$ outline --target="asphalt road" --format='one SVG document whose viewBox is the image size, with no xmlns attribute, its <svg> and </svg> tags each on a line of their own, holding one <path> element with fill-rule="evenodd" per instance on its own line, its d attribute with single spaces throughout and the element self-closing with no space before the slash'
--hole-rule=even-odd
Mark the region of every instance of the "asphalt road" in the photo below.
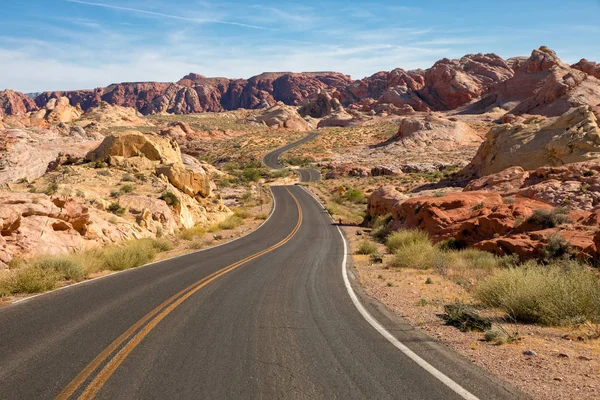
<svg viewBox="0 0 600 400">
<path fill-rule="evenodd" d="M 316 132 L 310 132 L 305 138 L 274 150 L 265 155 L 263 159 L 264 164 L 273 169 L 282 169 L 286 167 L 280 162 L 280 156 L 291 149 L 299 146 L 315 138 L 319 134 Z M 300 176 L 300 182 L 313 182 L 321 180 L 321 174 L 318 170 L 314 169 L 301 168 L 296 170 Z"/>
<path fill-rule="evenodd" d="M 98 398 L 103 399 L 458 399 L 463 398 L 392 343 L 361 314 L 351 298 L 342 272 L 345 250 L 343 237 L 323 208 L 300 186 L 272 187 L 276 205 L 273 215 L 257 230 L 235 242 L 77 285 L 0 309 L 0 399 Z M 367 297 L 354 285 L 359 300 L 394 340 L 399 340 L 435 370 L 481 399 L 503 399 L 524 397 L 513 389 L 493 379 L 469 362 L 389 313 L 377 303 Z M 348 278 L 354 282 L 351 267 Z"/>
</svg>

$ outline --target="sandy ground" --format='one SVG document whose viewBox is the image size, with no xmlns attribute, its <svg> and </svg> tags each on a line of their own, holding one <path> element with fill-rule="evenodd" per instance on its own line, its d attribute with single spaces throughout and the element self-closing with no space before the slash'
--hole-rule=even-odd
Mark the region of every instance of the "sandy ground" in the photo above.
<svg viewBox="0 0 600 400">
<path fill-rule="evenodd" d="M 590 328 L 551 328 L 534 325 L 512 324 L 500 321 L 494 326 L 501 326 L 509 332 L 518 331 L 520 339 L 514 343 L 498 345 L 485 342 L 481 332 L 461 332 L 457 328 L 445 325 L 440 316 L 443 312 L 443 305 L 453 303 L 457 300 L 470 301 L 469 293 L 462 287 L 430 271 L 399 269 L 388 269 L 385 258 L 383 264 L 372 264 L 366 255 L 353 255 L 353 260 L 366 293 L 384 304 L 397 315 L 405 318 L 421 329 L 500 378 L 509 382 L 537 399 L 600 399 L 600 339 L 588 339 Z M 357 235 L 363 228 L 345 227 L 344 229 L 354 251 L 365 235 Z M 523 354 L 527 350 L 533 350 L 537 355 L 531 356 Z M 385 248 L 381 245 L 380 253 L 385 254 Z M 425 284 L 428 277 L 433 283 Z"/>
</svg>

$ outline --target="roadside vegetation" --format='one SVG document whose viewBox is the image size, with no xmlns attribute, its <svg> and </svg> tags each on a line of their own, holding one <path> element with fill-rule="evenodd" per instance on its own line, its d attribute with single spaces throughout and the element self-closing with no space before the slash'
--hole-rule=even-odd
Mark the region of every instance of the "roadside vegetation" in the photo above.
<svg viewBox="0 0 600 400">
<path fill-rule="evenodd" d="M 406 268 L 420 270 L 430 270 L 464 287 L 475 300 L 474 306 L 501 311 L 508 321 L 519 323 L 533 323 L 549 326 L 572 326 L 589 325 L 596 335 L 600 335 L 600 278 L 597 270 L 574 259 L 572 254 L 564 250 L 562 241 L 555 246 L 561 249 L 549 250 L 544 260 L 521 263 L 516 256 L 499 257 L 491 253 L 461 246 L 452 239 L 434 245 L 426 233 L 418 230 L 403 230 L 391 233 L 386 230 L 386 218 L 382 217 L 373 222 L 372 238 L 386 245 L 388 264 L 391 268 Z M 445 316 L 452 321 L 456 321 L 456 313 L 463 310 L 467 319 L 474 319 L 478 312 L 470 305 L 451 308 L 448 304 Z M 560 214 L 550 214 L 539 212 L 534 218 L 536 223 L 549 224 L 558 223 L 562 218 Z M 488 334 L 491 342 L 496 334 L 505 339 L 512 337 L 497 330 Z M 358 248 L 357 254 L 367 254 L 359 252 L 363 246 L 362 242 Z"/>
</svg>

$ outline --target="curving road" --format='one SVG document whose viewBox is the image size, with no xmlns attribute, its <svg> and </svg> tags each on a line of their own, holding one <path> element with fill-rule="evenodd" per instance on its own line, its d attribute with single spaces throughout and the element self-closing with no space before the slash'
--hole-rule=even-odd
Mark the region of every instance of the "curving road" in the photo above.
<svg viewBox="0 0 600 400">
<path fill-rule="evenodd" d="M 345 275 L 346 248 L 344 238 L 319 203 L 300 186 L 272 187 L 276 206 L 270 218 L 256 231 L 228 244 L 116 274 L 50 293 L 0 309 L 0 399 L 243 399 L 496 399 L 525 398 L 522 394 L 488 376 L 470 362 L 388 313 L 381 305 L 364 296 L 354 282 L 352 269 Z"/>
<path fill-rule="evenodd" d="M 285 166 L 279 161 L 282 154 L 315 138 L 319 134 L 316 132 L 310 132 L 305 138 L 276 149 L 265 155 L 263 159 L 263 163 L 270 168 L 276 170 L 285 168 Z M 300 176 L 300 182 L 313 182 L 321 180 L 321 175 L 320 171 L 313 169 L 302 168 L 296 170 Z"/>
</svg>

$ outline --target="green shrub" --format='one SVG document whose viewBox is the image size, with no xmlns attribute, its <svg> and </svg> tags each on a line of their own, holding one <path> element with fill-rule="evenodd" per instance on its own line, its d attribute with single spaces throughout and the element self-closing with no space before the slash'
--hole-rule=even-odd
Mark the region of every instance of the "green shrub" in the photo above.
<svg viewBox="0 0 600 400">
<path fill-rule="evenodd" d="M 448 238 L 448 239 L 438 242 L 436 245 L 439 249 L 447 252 L 450 251 L 461 250 L 466 248 L 466 244 L 463 242 L 458 240 L 453 237 Z"/>
<path fill-rule="evenodd" d="M 366 199 L 365 198 L 364 194 L 360 190 L 356 189 L 350 189 L 352 190 L 347 190 L 343 195 L 344 199 L 351 202 L 359 204 L 364 203 Z"/>
<path fill-rule="evenodd" d="M 57 193 L 57 192 L 59 188 L 58 184 L 54 183 L 51 183 L 47 188 L 43 190 L 43 193 L 49 196 Z"/>
<path fill-rule="evenodd" d="M 390 212 L 388 214 L 381 216 L 377 216 L 371 223 L 371 227 L 375 229 L 386 226 L 391 222 L 393 218 Z"/>
<path fill-rule="evenodd" d="M 553 228 L 562 224 L 566 223 L 570 221 L 567 215 L 568 210 L 563 207 L 557 207 L 551 210 L 538 209 L 534 211 L 532 215 L 527 219 L 527 223 L 533 224 L 543 229 Z"/>
<path fill-rule="evenodd" d="M 119 193 L 125 194 L 132 193 L 134 190 L 134 186 L 131 184 L 126 184 L 122 186 L 121 187 L 119 191 L 121 192 Z"/>
<path fill-rule="evenodd" d="M 227 230 L 232 230 L 242 225 L 243 225 L 244 221 L 239 217 L 235 215 L 232 215 L 227 218 L 219 223 L 218 225 L 220 229 Z"/>
<path fill-rule="evenodd" d="M 167 192 L 162 193 L 159 199 L 165 201 L 165 203 L 169 206 L 173 207 L 177 207 L 180 203 L 178 197 L 173 193 L 169 191 L 165 191 Z"/>
<path fill-rule="evenodd" d="M 387 237 L 386 244 L 387 249 L 390 253 L 394 253 L 400 247 L 405 245 L 409 245 L 417 243 L 425 243 L 430 245 L 430 241 L 427 233 L 423 231 L 414 229 L 410 229 L 406 230 L 401 230 L 393 233 Z"/>
<path fill-rule="evenodd" d="M 85 267 L 76 255 L 61 255 L 57 256 L 42 256 L 35 259 L 31 262 L 31 267 L 46 270 L 54 270 L 60 277 L 60 279 L 79 281 L 85 278 L 87 274 Z"/>
<path fill-rule="evenodd" d="M 461 331 L 478 331 L 483 332 L 491 328 L 491 322 L 489 319 L 481 317 L 474 309 L 473 307 L 458 301 L 456 303 L 444 306 L 444 313 L 443 318 L 446 322 L 447 325 L 458 327 Z"/>
<path fill-rule="evenodd" d="M 385 243 L 387 238 L 391 232 L 387 227 L 387 226 L 383 225 L 378 228 L 374 229 L 371 233 L 371 236 L 377 241 L 381 243 Z"/>
<path fill-rule="evenodd" d="M 556 259 L 561 258 L 574 258 L 575 254 L 570 243 L 566 241 L 564 237 L 557 232 L 553 232 L 547 239 L 547 242 L 543 250 L 543 258 L 544 262 L 549 263 Z"/>
<path fill-rule="evenodd" d="M 493 254 L 488 252 L 470 248 L 458 252 L 458 256 L 465 261 L 470 268 L 487 270 L 490 271 L 498 267 L 500 262 L 500 258 Z"/>
<path fill-rule="evenodd" d="M 482 304 L 504 310 L 509 316 L 517 321 L 527 323 L 541 323 L 547 325 L 562 325 L 572 323 L 580 323 L 586 320 L 600 321 L 600 283 L 598 277 L 587 268 L 572 262 L 564 261 L 546 266 L 542 266 L 532 262 L 518 268 L 512 268 L 500 271 L 478 285 L 476 292 L 476 297 Z"/>
<path fill-rule="evenodd" d="M 144 239 L 139 240 L 146 243 L 143 243 L 148 245 L 158 252 L 164 252 L 172 250 L 174 248 L 174 244 L 170 241 L 166 239 L 162 238 L 148 238 Z"/>
<path fill-rule="evenodd" d="M 108 206 L 107 210 L 112 213 L 116 215 L 121 216 L 125 213 L 126 209 L 122 207 L 118 201 L 115 201 Z"/>
<path fill-rule="evenodd" d="M 368 240 L 363 240 L 360 244 L 356 252 L 356 254 L 367 255 L 374 254 L 377 250 L 377 246 L 372 242 Z"/>
<path fill-rule="evenodd" d="M 255 182 L 259 180 L 262 176 L 262 171 L 258 168 L 248 167 L 243 170 L 242 175 L 245 180 L 249 182 Z"/>
</svg>

